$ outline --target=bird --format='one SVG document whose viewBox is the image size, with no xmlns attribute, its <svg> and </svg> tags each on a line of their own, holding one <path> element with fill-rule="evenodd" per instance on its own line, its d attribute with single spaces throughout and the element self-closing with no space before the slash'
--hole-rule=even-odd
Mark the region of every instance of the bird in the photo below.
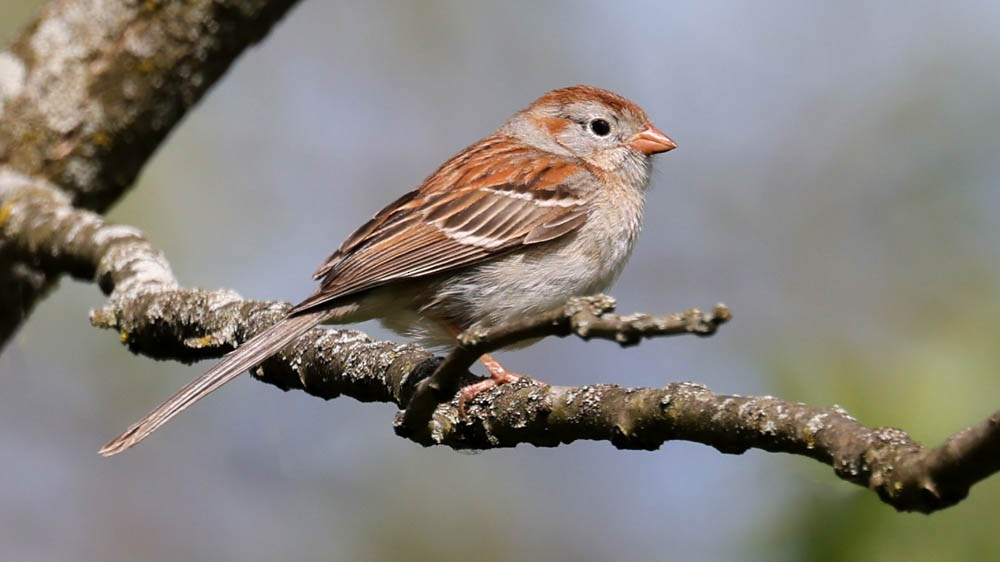
<svg viewBox="0 0 1000 562">
<path fill-rule="evenodd" d="M 615 93 L 592 86 L 581 85 L 551 90 L 508 119 L 499 129 L 450 158 L 419 185 L 381 210 L 354 232 L 313 274 L 319 288 L 289 311 L 284 318 L 242 344 L 99 450 L 100 455 L 112 456 L 134 446 L 185 409 L 245 371 L 252 369 L 318 324 L 349 324 L 377 318 L 388 328 L 429 347 L 446 349 L 457 345 L 457 335 L 470 328 L 489 329 L 510 320 L 556 309 L 572 297 L 598 293 L 608 288 L 623 269 L 641 229 L 645 193 L 651 176 L 651 156 L 677 148 L 673 140 L 653 125 L 640 106 Z M 462 389 L 463 400 L 491 386 L 519 379 L 488 354 L 479 358 L 491 377 Z"/>
</svg>

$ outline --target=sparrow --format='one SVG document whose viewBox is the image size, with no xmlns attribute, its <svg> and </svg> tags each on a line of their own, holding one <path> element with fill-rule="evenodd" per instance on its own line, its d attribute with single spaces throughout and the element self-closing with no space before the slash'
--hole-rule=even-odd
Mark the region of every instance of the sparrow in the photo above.
<svg viewBox="0 0 1000 562">
<path fill-rule="evenodd" d="M 134 446 L 185 409 L 245 371 L 253 368 L 320 323 L 347 324 L 377 318 L 388 328 L 432 348 L 454 347 L 459 333 L 470 328 L 488 329 L 511 320 L 556 309 L 570 298 L 602 292 L 616 279 L 629 257 L 641 228 L 645 191 L 651 174 L 651 156 L 677 148 L 674 142 L 652 124 L 644 111 L 634 103 L 607 90 L 581 85 L 550 91 L 510 118 L 497 131 L 451 157 L 415 189 L 392 202 L 354 232 L 316 271 L 319 289 L 291 309 L 284 318 L 237 348 L 98 451 L 108 457 Z M 486 354 L 480 359 L 492 377 L 462 389 L 463 400 L 493 385 L 519 379 Z"/>
</svg>

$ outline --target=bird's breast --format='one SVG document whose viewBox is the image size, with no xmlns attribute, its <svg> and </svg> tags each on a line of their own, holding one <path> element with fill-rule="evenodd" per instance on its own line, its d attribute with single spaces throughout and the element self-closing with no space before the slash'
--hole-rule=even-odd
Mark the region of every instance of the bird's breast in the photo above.
<svg viewBox="0 0 1000 562">
<path fill-rule="evenodd" d="M 618 276 L 632 251 L 641 225 L 642 192 L 636 190 L 617 195 L 609 192 L 598 195 L 607 199 L 595 201 L 586 223 L 574 232 L 552 241 L 530 245 L 442 279 L 426 308 L 463 328 L 471 326 L 489 327 L 528 315 L 542 313 L 563 305 L 571 297 L 589 295 L 606 290 Z M 616 196 L 621 198 L 613 201 L 609 198 Z"/>
</svg>

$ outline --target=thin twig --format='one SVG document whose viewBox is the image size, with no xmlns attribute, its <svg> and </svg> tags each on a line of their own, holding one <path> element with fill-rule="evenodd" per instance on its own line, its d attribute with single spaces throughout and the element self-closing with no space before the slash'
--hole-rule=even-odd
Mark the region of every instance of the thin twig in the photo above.
<svg viewBox="0 0 1000 562">
<path fill-rule="evenodd" d="M 615 300 L 607 294 L 570 299 L 565 306 L 543 314 L 523 318 L 487 331 L 468 330 L 458 336 L 459 345 L 450 352 L 432 375 L 419 384 L 413 397 L 406 405 L 405 414 L 396 427 L 398 434 L 422 442 L 427 442 L 432 429 L 427 423 L 438 405 L 453 398 L 469 368 L 480 356 L 516 343 L 548 336 L 563 337 L 574 334 L 584 339 L 602 339 L 614 341 L 625 347 L 635 345 L 643 338 L 689 334 L 707 336 L 715 333 L 718 327 L 730 319 L 729 309 L 720 302 L 707 314 L 696 308 L 684 312 L 666 315 L 635 314 L 624 316 L 613 314 Z"/>
</svg>

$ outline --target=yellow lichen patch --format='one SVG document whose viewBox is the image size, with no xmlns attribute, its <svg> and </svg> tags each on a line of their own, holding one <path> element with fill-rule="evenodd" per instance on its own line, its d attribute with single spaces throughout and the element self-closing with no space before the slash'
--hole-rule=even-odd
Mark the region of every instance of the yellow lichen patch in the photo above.
<svg viewBox="0 0 1000 562">
<path fill-rule="evenodd" d="M 0 228 L 3 228 L 11 214 L 14 202 L 13 200 L 0 207 Z"/>
<path fill-rule="evenodd" d="M 143 73 L 149 73 L 155 71 L 155 64 L 152 58 L 145 58 L 140 61 L 138 65 L 138 70 Z"/>
<path fill-rule="evenodd" d="M 211 335 L 200 336 L 202 337 L 190 338 L 185 341 L 185 342 L 188 347 L 199 349 L 212 346 L 216 344 L 216 338 Z"/>
<path fill-rule="evenodd" d="M 808 449 L 813 449 L 815 446 L 815 442 L 814 435 L 810 428 L 807 427 L 802 430 L 802 437 Z"/>
<path fill-rule="evenodd" d="M 94 133 L 92 137 L 92 141 L 94 145 L 104 148 L 107 148 L 111 143 L 111 137 L 107 134 L 103 132 L 99 131 Z"/>
</svg>

